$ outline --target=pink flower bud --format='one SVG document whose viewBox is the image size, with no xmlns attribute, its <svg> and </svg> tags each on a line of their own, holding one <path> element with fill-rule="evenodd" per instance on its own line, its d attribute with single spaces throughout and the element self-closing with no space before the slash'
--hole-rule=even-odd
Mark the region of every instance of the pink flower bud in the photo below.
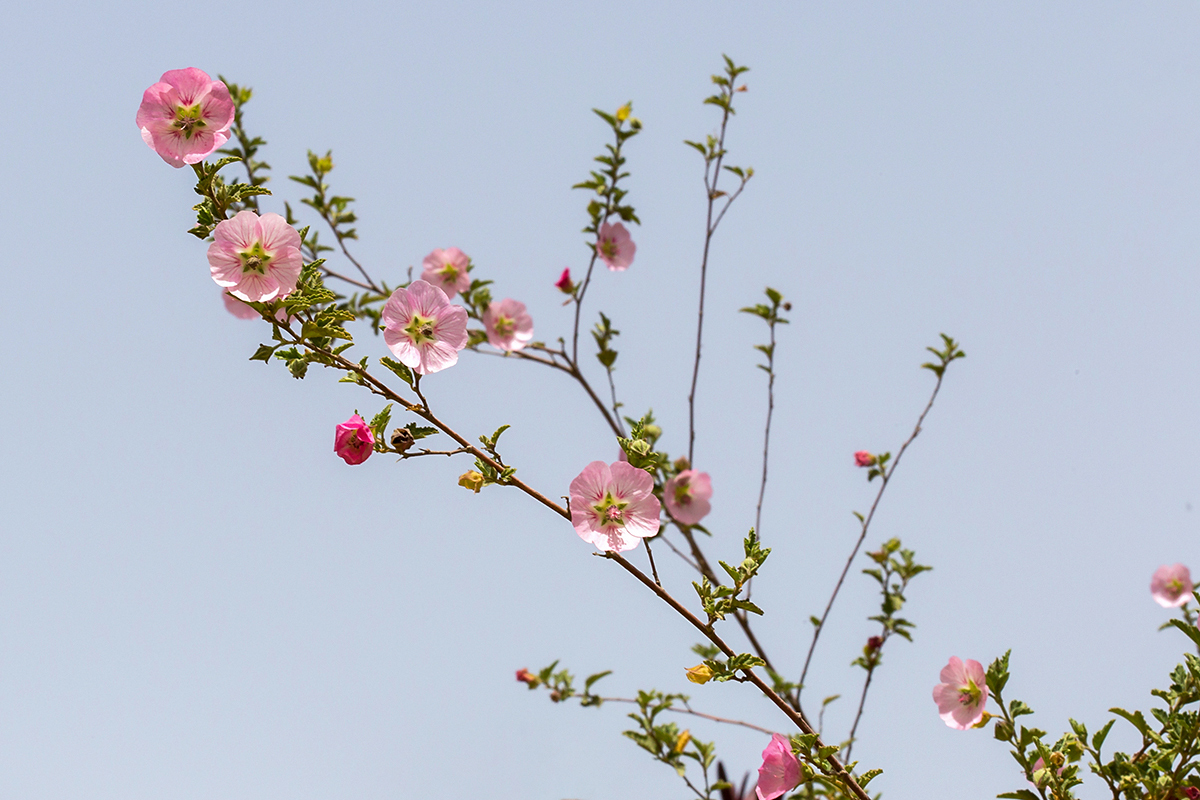
<svg viewBox="0 0 1200 800">
<path fill-rule="evenodd" d="M 335 443 L 335 453 L 348 464 L 355 465 L 363 463 L 373 453 L 374 436 L 370 428 L 358 414 L 354 414 L 344 423 L 339 424 L 336 428 Z"/>
<path fill-rule="evenodd" d="M 533 687 L 537 686 L 540 682 L 537 676 L 532 673 L 526 668 L 521 669 L 516 671 L 516 680 L 519 682 L 525 683 Z"/>
<path fill-rule="evenodd" d="M 861 467 L 867 467 L 874 466 L 877 462 L 877 457 L 865 450 L 863 451 L 857 451 L 854 455 L 856 466 Z"/>
<path fill-rule="evenodd" d="M 554 284 L 559 290 L 565 294 L 571 294 L 575 291 L 576 287 L 571 278 L 569 268 L 564 269 L 560 278 Z"/>
</svg>

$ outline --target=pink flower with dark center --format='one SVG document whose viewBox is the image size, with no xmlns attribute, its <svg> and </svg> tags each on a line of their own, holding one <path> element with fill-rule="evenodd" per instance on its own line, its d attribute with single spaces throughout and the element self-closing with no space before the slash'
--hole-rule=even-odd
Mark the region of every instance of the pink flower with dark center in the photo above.
<svg viewBox="0 0 1200 800">
<path fill-rule="evenodd" d="M 337 425 L 335 437 L 335 451 L 347 464 L 354 465 L 363 463 L 372 454 L 375 439 L 373 433 L 368 425 L 358 414 L 354 414 L 345 422 Z"/>
<path fill-rule="evenodd" d="M 520 350 L 533 339 L 533 322 L 523 303 L 507 298 L 498 302 L 492 302 L 482 317 L 489 343 L 499 349 L 507 351 Z"/>
<path fill-rule="evenodd" d="M 570 484 L 570 505 L 572 522 L 580 537 L 602 550 L 620 552 L 635 548 L 641 539 L 655 535 L 659 529 L 660 502 L 653 494 L 654 480 L 648 472 L 619 461 L 608 465 L 601 461 L 593 461 Z"/>
<path fill-rule="evenodd" d="M 942 683 L 933 688 L 933 698 L 938 706 L 940 716 L 949 727 L 961 730 L 971 728 L 983 718 L 988 693 L 984 669 L 978 661 L 968 660 L 964 663 L 957 657 L 951 657 L 947 665 L 941 670 L 940 677 Z"/>
<path fill-rule="evenodd" d="M 1153 574 L 1150 588 L 1154 599 L 1160 606 L 1167 608 L 1183 606 L 1192 598 L 1193 585 L 1188 568 L 1181 564 L 1177 564 L 1160 566 Z"/>
<path fill-rule="evenodd" d="M 207 255 L 213 280 L 236 297 L 253 302 L 263 302 L 290 294 L 295 290 L 302 266 L 301 240 L 297 231 L 278 214 L 268 213 L 260 217 L 252 210 L 243 210 L 231 219 L 221 221 L 213 231 L 214 241 L 210 246 Z"/>
<path fill-rule="evenodd" d="M 773 800 L 787 793 L 799 784 L 802 776 L 802 769 L 799 761 L 792 751 L 790 741 L 776 732 L 762 754 L 764 764 L 758 769 L 759 779 L 755 791 L 759 800 Z"/>
<path fill-rule="evenodd" d="M 234 118 L 235 109 L 227 87 L 221 81 L 212 81 L 207 74 L 196 68 L 166 71 L 160 80 L 145 91 L 136 118 L 143 140 L 168 163 L 177 168 L 201 162 L 229 140 L 229 128 Z"/>
<path fill-rule="evenodd" d="M 456 293 L 465 292 L 471 285 L 468 269 L 470 258 L 457 247 L 447 249 L 435 249 L 423 259 L 423 270 L 421 279 L 443 290 L 449 299 L 454 297 Z"/>
<path fill-rule="evenodd" d="M 436 372 L 454 365 L 458 359 L 458 353 L 467 343 L 467 312 L 462 307 L 451 304 L 445 292 L 423 280 L 415 280 L 406 288 L 397 288 L 383 307 L 384 341 L 399 361 L 420 374 Z"/>
<path fill-rule="evenodd" d="M 559 290 L 565 294 L 572 294 L 576 288 L 574 283 L 572 282 L 569 268 L 565 268 L 562 273 L 558 281 L 554 284 Z"/>
<path fill-rule="evenodd" d="M 856 466 L 861 467 L 865 467 L 874 466 L 877 462 L 876 456 L 867 451 L 857 451 L 854 455 Z"/>
<path fill-rule="evenodd" d="M 612 271 L 623 271 L 631 265 L 636 251 L 636 246 L 630 237 L 629 233 L 621 222 L 613 224 L 607 222 L 601 225 L 597 238 L 596 251 L 599 256 Z"/>
<path fill-rule="evenodd" d="M 663 490 L 663 496 L 668 512 L 675 520 L 684 525 L 695 525 L 711 511 L 711 505 L 709 501 L 712 495 L 711 479 L 708 473 L 688 469 L 679 473 L 667 481 Z"/>
</svg>

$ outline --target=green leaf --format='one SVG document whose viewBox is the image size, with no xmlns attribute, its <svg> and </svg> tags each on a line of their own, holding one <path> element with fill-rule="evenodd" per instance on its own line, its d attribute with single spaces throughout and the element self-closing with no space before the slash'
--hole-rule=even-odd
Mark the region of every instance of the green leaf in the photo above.
<svg viewBox="0 0 1200 800">
<path fill-rule="evenodd" d="M 859 786 L 865 788 L 870 782 L 872 779 L 883 773 L 883 769 L 874 768 L 876 769 L 871 769 L 862 774 L 858 779 Z"/>
<path fill-rule="evenodd" d="M 585 682 L 585 692 L 589 690 L 594 683 L 612 673 L 612 670 L 606 670 L 592 675 L 587 678 Z"/>
<path fill-rule="evenodd" d="M 276 346 L 260 345 L 253 355 L 250 358 L 251 361 L 258 360 L 268 363 L 271 357 L 275 352 Z"/>
<path fill-rule="evenodd" d="M 1123 709 L 1114 707 L 1109 709 L 1109 713 L 1114 713 L 1130 722 L 1138 731 L 1144 735 L 1149 735 L 1149 727 L 1141 711 L 1129 712 Z"/>
<path fill-rule="evenodd" d="M 380 363 L 399 377 L 411 387 L 414 381 L 413 375 L 409 367 L 388 357 L 381 357 Z"/>
<path fill-rule="evenodd" d="M 1200 647 L 1200 629 L 1193 625 L 1188 624 L 1181 620 L 1177 619 L 1171 619 L 1170 624 L 1182 631 L 1188 636 L 1197 647 Z"/>
<path fill-rule="evenodd" d="M 1092 746 L 1095 750 L 1099 751 L 1103 744 L 1110 730 L 1115 722 L 1115 720 L 1109 720 L 1102 728 L 1093 735 L 1092 742 Z"/>
<path fill-rule="evenodd" d="M 1014 800 L 1040 800 L 1036 794 L 1029 790 L 1025 789 L 1021 789 L 1013 792 L 1010 792 L 997 795 L 997 798 L 1004 798 Z"/>
</svg>

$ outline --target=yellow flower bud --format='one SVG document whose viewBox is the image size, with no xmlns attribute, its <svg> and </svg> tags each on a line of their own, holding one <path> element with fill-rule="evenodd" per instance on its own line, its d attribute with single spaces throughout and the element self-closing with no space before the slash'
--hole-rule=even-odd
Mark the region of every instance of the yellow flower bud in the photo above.
<svg viewBox="0 0 1200 800">
<path fill-rule="evenodd" d="M 691 738 L 690 731 L 685 729 L 678 737 L 675 743 L 673 750 L 676 753 L 682 753 L 686 747 Z"/>
<path fill-rule="evenodd" d="M 616 118 L 619 122 L 623 122 L 628 119 L 631 112 L 631 104 L 627 103 L 618 109 L 616 113 Z"/>
<path fill-rule="evenodd" d="M 473 469 L 459 476 L 458 485 L 471 490 L 476 493 L 479 493 L 484 484 L 484 476 Z"/>
<path fill-rule="evenodd" d="M 704 684 L 713 678 L 713 670 L 705 664 L 701 664 L 686 670 L 686 676 L 689 681 L 698 684 Z"/>
</svg>

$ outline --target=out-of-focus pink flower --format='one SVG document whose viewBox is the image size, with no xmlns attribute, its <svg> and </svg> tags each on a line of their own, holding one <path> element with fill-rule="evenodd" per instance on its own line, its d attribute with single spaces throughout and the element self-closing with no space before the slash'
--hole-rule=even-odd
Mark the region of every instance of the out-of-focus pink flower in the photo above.
<svg viewBox="0 0 1200 800">
<path fill-rule="evenodd" d="M 879 650 L 882 645 L 883 641 L 882 637 L 878 636 L 871 636 L 868 640 L 865 648 L 869 653 L 873 653 Z"/>
<path fill-rule="evenodd" d="M 263 302 L 290 294 L 295 290 L 302 266 L 301 240 L 297 231 L 278 214 L 268 213 L 260 217 L 253 211 L 244 209 L 231 219 L 221 221 L 213 231 L 214 241 L 210 246 L 207 255 L 213 280 L 236 297 L 249 301 Z"/>
<path fill-rule="evenodd" d="M 227 311 L 238 319 L 255 319 L 260 317 L 259 313 L 253 308 L 229 294 L 227 290 L 221 289 L 222 300 Z"/>
<path fill-rule="evenodd" d="M 424 258 L 421 279 L 443 290 L 449 299 L 454 297 L 456 293 L 465 292 L 472 283 L 468 273 L 469 257 L 456 247 L 446 249 L 435 249 Z"/>
<path fill-rule="evenodd" d="M 510 351 L 521 350 L 533 337 L 533 324 L 524 304 L 515 300 L 507 298 L 498 302 L 492 302 L 482 316 L 489 343 L 501 350 Z"/>
<path fill-rule="evenodd" d="M 436 372 L 454 365 L 458 359 L 458 353 L 467 343 L 467 313 L 462 307 L 450 304 L 446 294 L 438 288 L 422 280 L 415 280 L 406 288 L 396 288 L 386 303 L 382 312 L 385 342 L 397 359 L 420 374 Z"/>
<path fill-rule="evenodd" d="M 947 665 L 941 670 L 940 677 L 942 683 L 933 688 L 933 698 L 938 706 L 940 716 L 949 727 L 962 730 L 972 727 L 982 719 L 988 694 L 984 669 L 978 661 L 968 659 L 965 663 L 957 657 L 951 657 Z"/>
<path fill-rule="evenodd" d="M 1181 564 L 1177 564 L 1160 566 L 1153 574 L 1150 588 L 1154 599 L 1159 605 L 1165 608 L 1178 607 L 1187 603 L 1192 597 L 1193 585 L 1188 568 Z"/>
<path fill-rule="evenodd" d="M 797 757 L 793 754 L 789 740 L 776 732 L 762 754 L 764 764 L 758 769 L 759 777 L 756 789 L 756 794 L 759 800 L 774 800 L 797 786 L 800 782 L 802 774 L 801 766 Z"/>
<path fill-rule="evenodd" d="M 861 467 L 865 467 L 874 466 L 877 462 L 876 456 L 867 451 L 857 451 L 854 455 L 856 466 Z"/>
<path fill-rule="evenodd" d="M 636 245 L 632 240 L 629 233 L 622 223 L 602 223 L 598 234 L 596 248 L 599 256 L 612 271 L 623 271 L 631 265 L 636 251 Z"/>
<path fill-rule="evenodd" d="M 229 128 L 234 118 L 235 109 L 227 87 L 221 81 L 213 81 L 204 71 L 195 68 L 166 71 L 159 80 L 145 91 L 136 118 L 143 140 L 169 164 L 177 168 L 201 162 L 229 140 Z"/>
<path fill-rule="evenodd" d="M 648 472 L 621 461 L 610 464 L 594 460 L 570 484 L 570 503 L 572 522 L 580 537 L 604 551 L 623 551 L 633 549 L 641 539 L 655 535 L 659 528 L 660 502 L 653 496 L 654 480 Z"/>
<path fill-rule="evenodd" d="M 354 414 L 345 422 L 337 425 L 335 437 L 335 452 L 348 464 L 354 465 L 363 463 L 373 453 L 374 436 L 369 426 L 358 414 Z"/>
<path fill-rule="evenodd" d="M 1044 786 L 1047 782 L 1044 775 L 1043 779 L 1040 783 L 1036 780 L 1037 776 L 1036 773 L 1045 768 L 1045 762 L 1040 756 L 1034 764 L 1031 771 L 1035 779 L 1032 783 L 1036 786 Z M 1065 769 L 1065 765 L 1057 770 L 1057 774 L 1061 776 Z"/>
<path fill-rule="evenodd" d="M 684 525 L 695 525 L 711 511 L 711 505 L 709 501 L 712 495 L 711 480 L 709 474 L 690 469 L 679 473 L 667 481 L 663 490 L 663 497 L 668 511 L 674 519 Z"/>
<path fill-rule="evenodd" d="M 1200 800 L 1200 788 L 1193 786 L 1187 786 L 1184 790 L 1186 797 L 1190 800 Z"/>
<path fill-rule="evenodd" d="M 575 285 L 571 279 L 569 268 L 565 268 L 562 273 L 558 281 L 554 284 L 559 290 L 565 294 L 572 294 L 576 288 Z"/>
</svg>

